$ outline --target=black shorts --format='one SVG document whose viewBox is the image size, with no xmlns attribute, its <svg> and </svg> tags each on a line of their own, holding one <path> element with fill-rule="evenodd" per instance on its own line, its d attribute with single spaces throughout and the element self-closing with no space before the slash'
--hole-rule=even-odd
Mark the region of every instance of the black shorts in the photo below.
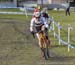
<svg viewBox="0 0 75 65">
<path fill-rule="evenodd" d="M 39 33 L 37 32 L 41 31 L 41 29 L 43 25 L 36 27 L 35 28 L 36 33 Z"/>
</svg>

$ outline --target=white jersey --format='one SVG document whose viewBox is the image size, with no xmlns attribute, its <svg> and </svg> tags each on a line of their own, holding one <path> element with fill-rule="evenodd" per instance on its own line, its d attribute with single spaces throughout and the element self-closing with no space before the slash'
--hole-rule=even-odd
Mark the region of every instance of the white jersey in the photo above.
<svg viewBox="0 0 75 65">
<path fill-rule="evenodd" d="M 45 18 L 44 17 L 40 17 L 39 22 L 36 18 L 32 18 L 31 20 L 30 27 L 30 31 L 33 31 L 33 27 L 36 26 L 37 26 L 37 27 L 42 25 L 43 23 L 47 29 L 48 28 L 48 24 Z"/>
</svg>

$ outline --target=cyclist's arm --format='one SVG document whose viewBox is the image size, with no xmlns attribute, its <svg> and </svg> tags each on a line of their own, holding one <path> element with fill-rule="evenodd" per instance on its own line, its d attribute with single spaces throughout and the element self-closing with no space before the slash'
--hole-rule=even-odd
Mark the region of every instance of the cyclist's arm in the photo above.
<svg viewBox="0 0 75 65">
<path fill-rule="evenodd" d="M 34 23 L 34 18 L 32 18 L 30 25 L 30 31 L 33 37 L 35 38 L 35 35 L 33 34 L 35 34 L 33 29 Z"/>
<path fill-rule="evenodd" d="M 32 32 L 33 31 L 34 21 L 34 17 L 31 21 L 30 26 L 30 31 Z"/>
</svg>

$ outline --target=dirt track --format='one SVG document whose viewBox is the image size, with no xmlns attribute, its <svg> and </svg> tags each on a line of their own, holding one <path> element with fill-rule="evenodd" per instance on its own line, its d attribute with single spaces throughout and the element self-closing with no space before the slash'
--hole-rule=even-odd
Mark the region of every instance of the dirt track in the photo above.
<svg viewBox="0 0 75 65">
<path fill-rule="evenodd" d="M 24 64 L 30 65 L 26 63 L 28 63 L 28 61 L 33 62 L 32 65 L 35 63 L 33 61 L 37 62 L 34 64 L 39 65 L 45 65 L 45 64 L 46 62 L 47 65 L 51 64 L 49 65 L 69 65 L 73 64 L 68 61 L 74 61 L 75 57 L 70 56 L 72 57 L 66 57 L 58 55 L 51 50 L 50 51 L 51 57 L 53 57 L 49 59 L 51 60 L 47 62 L 45 61 L 44 60 L 45 63 L 44 63 L 40 60 L 37 58 L 36 57 L 38 57 L 39 52 L 40 52 L 38 48 L 35 44 L 36 43 L 30 34 L 29 29 L 29 21 L 27 22 L 18 20 L 10 19 L 0 19 L 0 64 L 3 65 L 13 65 L 13 64 L 18 65 L 26 65 Z M 25 63 L 23 64 L 19 64 L 19 61 Z M 17 58 L 24 59 L 22 61 Z M 34 51 L 36 52 L 31 52 L 31 50 Z M 28 57 L 28 53 L 29 55 L 31 56 L 29 56 Z M 31 49 L 28 48 L 29 46 L 30 48 Z M 32 58 L 33 59 L 32 60 L 30 59 Z M 35 60 L 34 61 L 35 58 L 37 59 Z M 12 61 L 12 64 L 10 62 Z M 25 57 L 27 58 L 23 58 L 24 57 Z M 29 57 L 32 57 L 31 58 L 29 58 Z M 6 62 L 5 64 L 3 63 Z M 33 44 L 33 48 L 32 46 Z M 27 57 L 25 56 L 27 55 Z M 33 55 L 34 54 L 36 55 Z M 23 62 L 24 61 L 26 62 Z"/>
</svg>

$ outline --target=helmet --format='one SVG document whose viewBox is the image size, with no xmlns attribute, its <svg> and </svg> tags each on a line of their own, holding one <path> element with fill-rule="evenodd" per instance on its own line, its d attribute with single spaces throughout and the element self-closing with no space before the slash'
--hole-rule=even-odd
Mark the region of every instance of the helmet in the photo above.
<svg viewBox="0 0 75 65">
<path fill-rule="evenodd" d="M 40 17 L 41 13 L 40 15 L 40 12 L 35 12 L 34 15 L 36 17 Z"/>
<path fill-rule="evenodd" d="M 40 6 L 37 7 L 40 11 L 41 7 Z"/>
</svg>

